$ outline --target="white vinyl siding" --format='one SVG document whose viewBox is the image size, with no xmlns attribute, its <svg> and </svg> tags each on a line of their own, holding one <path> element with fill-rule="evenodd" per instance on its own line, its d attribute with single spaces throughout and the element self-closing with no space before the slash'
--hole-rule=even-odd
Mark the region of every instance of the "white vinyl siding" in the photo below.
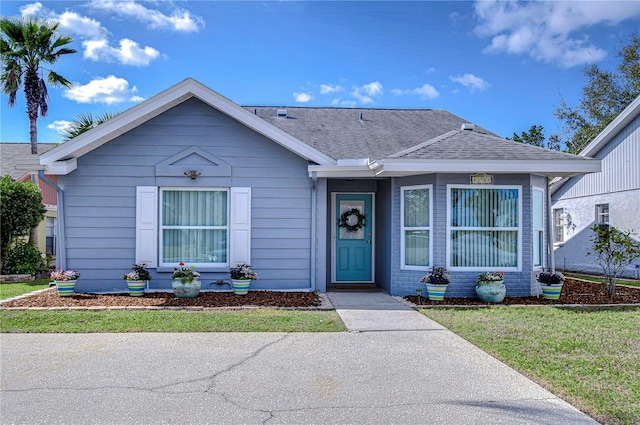
<svg viewBox="0 0 640 425">
<path fill-rule="evenodd" d="M 481 270 L 493 269 L 505 271 L 520 269 L 522 219 L 521 218 L 521 186 L 453 185 L 448 185 L 447 195 L 448 269 Z"/>
<path fill-rule="evenodd" d="M 533 209 L 532 213 L 533 229 L 533 265 L 535 268 L 539 268 L 543 267 L 544 249 L 544 204 L 544 190 L 536 188 L 533 189 Z"/>
<path fill-rule="evenodd" d="M 432 189 L 431 185 L 424 185 L 422 186 L 407 186 L 401 188 L 401 269 L 408 269 L 425 270 L 431 266 L 432 250 L 432 233 L 431 229 L 432 215 Z"/>
</svg>

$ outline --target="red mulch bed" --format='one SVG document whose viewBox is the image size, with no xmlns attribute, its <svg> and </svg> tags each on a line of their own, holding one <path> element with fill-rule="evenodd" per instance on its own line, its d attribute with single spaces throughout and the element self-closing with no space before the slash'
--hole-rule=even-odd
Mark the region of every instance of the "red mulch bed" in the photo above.
<svg viewBox="0 0 640 425">
<path fill-rule="evenodd" d="M 321 301 L 316 294 L 307 292 L 250 291 L 247 295 L 241 296 L 226 292 L 201 292 L 196 298 L 177 298 L 171 293 L 148 293 L 140 297 L 132 297 L 126 294 L 78 294 L 68 297 L 60 297 L 53 289 L 38 294 L 0 304 L 0 307 L 126 307 L 204 307 L 208 308 L 221 307 L 257 306 L 264 307 L 312 307 L 321 305 Z"/>
<path fill-rule="evenodd" d="M 640 304 L 640 288 L 616 285 L 616 294 L 613 299 L 607 295 L 606 284 L 597 283 L 568 278 L 565 281 L 559 300 L 547 300 L 541 297 L 512 297 L 506 296 L 502 303 L 491 303 L 491 305 L 554 305 L 562 304 L 591 305 L 616 304 Z M 484 305 L 490 305 L 475 298 L 446 298 L 442 301 L 431 301 L 427 298 L 414 296 L 407 296 L 406 299 L 411 302 L 418 305 L 459 305 L 463 306 Z"/>
<path fill-rule="evenodd" d="M 0 307 L 38 307 L 42 308 L 57 307 L 173 307 L 203 307 L 208 308 L 253 306 L 264 307 L 315 307 L 321 304 L 320 298 L 315 293 L 299 292 L 251 291 L 246 295 L 240 296 L 227 292 L 202 292 L 195 298 L 177 298 L 171 293 L 148 293 L 141 297 L 131 297 L 125 294 L 79 294 L 69 297 L 60 297 L 53 289 L 38 294 L 0 304 Z M 609 298 L 604 284 L 582 281 L 568 278 L 565 282 L 559 301 L 546 300 L 541 297 L 504 297 L 503 305 L 547 305 L 570 304 L 596 305 L 609 304 L 640 304 L 640 288 L 617 286 L 616 295 L 613 299 Z M 462 306 L 487 305 L 477 299 L 467 298 L 447 298 L 443 301 L 431 301 L 423 297 L 407 296 L 406 299 L 418 305 L 458 305 Z"/>
</svg>

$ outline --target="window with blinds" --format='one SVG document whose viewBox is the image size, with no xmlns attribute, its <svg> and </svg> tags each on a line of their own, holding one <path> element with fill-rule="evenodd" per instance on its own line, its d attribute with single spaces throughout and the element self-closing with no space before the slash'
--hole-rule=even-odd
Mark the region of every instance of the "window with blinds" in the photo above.
<svg viewBox="0 0 640 425">
<path fill-rule="evenodd" d="M 521 191 L 520 187 L 495 186 L 488 187 L 466 186 L 449 186 L 449 214 L 448 221 L 449 243 L 449 267 L 456 268 L 496 269 L 502 270 L 519 268 L 519 250 L 521 229 L 520 206 Z"/>
<path fill-rule="evenodd" d="M 229 211 L 228 190 L 224 189 L 162 189 L 161 197 L 160 221 L 161 225 L 160 238 L 160 258 L 163 265 L 183 262 L 196 265 L 228 265 L 229 232 L 228 215 Z"/>
<path fill-rule="evenodd" d="M 431 266 L 431 218 L 432 214 L 431 209 L 431 186 L 409 186 L 401 188 L 401 194 L 402 198 L 401 203 L 401 253 L 402 261 L 401 268 L 406 269 L 425 269 Z"/>
</svg>

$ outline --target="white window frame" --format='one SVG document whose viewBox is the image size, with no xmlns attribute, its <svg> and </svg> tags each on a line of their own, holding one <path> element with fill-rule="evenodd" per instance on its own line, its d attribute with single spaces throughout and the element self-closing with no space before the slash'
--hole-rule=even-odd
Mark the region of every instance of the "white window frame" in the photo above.
<svg viewBox="0 0 640 425">
<path fill-rule="evenodd" d="M 170 267 L 177 267 L 178 263 L 172 262 L 163 262 L 163 229 L 208 229 L 215 230 L 226 229 L 226 262 L 206 263 L 194 263 L 190 262 L 189 265 L 195 265 L 199 270 L 208 269 L 229 268 L 231 251 L 230 240 L 231 227 L 230 224 L 231 217 L 230 212 L 231 196 L 229 188 L 221 187 L 200 187 L 196 188 L 188 187 L 159 187 L 158 208 L 159 212 L 158 225 L 158 251 L 159 267 L 163 268 Z M 164 191 L 179 191 L 184 192 L 189 191 L 226 192 L 226 226 L 163 226 L 163 211 L 162 204 Z"/>
<path fill-rule="evenodd" d="M 596 209 L 595 214 L 596 215 L 595 220 L 596 224 L 610 224 L 610 207 L 609 203 L 599 203 L 601 204 L 596 204 L 595 209 Z M 607 211 L 605 214 L 602 210 L 603 210 L 605 206 Z M 606 217 L 606 222 L 601 219 L 605 217 Z"/>
<path fill-rule="evenodd" d="M 401 250 L 400 265 L 402 270 L 428 270 L 432 267 L 433 261 L 433 184 L 425 185 L 401 186 L 400 207 Z M 428 189 L 429 193 L 429 226 L 405 227 L 404 221 L 405 195 L 405 191 L 410 190 L 416 190 L 418 189 Z M 429 231 L 429 264 L 426 266 L 407 265 L 405 261 L 405 230 L 425 230 Z"/>
<path fill-rule="evenodd" d="M 521 185 L 493 185 L 447 184 L 446 219 L 446 267 L 452 271 L 522 271 L 522 251 L 523 219 L 522 196 L 523 190 Z M 516 189 L 518 193 L 518 227 L 451 227 L 451 193 L 452 189 Z M 451 236 L 452 230 L 489 231 L 517 231 L 517 244 L 516 267 L 477 266 L 469 267 L 451 266 Z"/>
<path fill-rule="evenodd" d="M 544 225 L 545 221 L 546 202 L 545 195 L 545 189 L 543 188 L 534 186 L 532 189 L 531 215 L 532 231 L 532 264 L 534 270 L 543 269 L 545 266 L 545 248 L 546 232 L 545 230 L 546 226 Z M 541 211 L 542 215 L 541 226 L 543 227 L 537 228 L 535 226 L 535 204 L 534 206 L 535 198 L 535 192 L 542 192 L 542 204 Z M 534 242 L 538 233 L 542 234 L 540 245 L 540 264 L 536 265 L 534 261 L 535 255 L 533 242 Z"/>
<path fill-rule="evenodd" d="M 562 244 L 565 242 L 566 230 L 566 216 L 567 214 L 565 208 L 556 208 L 552 210 L 553 218 L 552 216 L 553 224 L 553 238 L 554 244 Z M 558 240 L 557 236 L 561 235 L 562 239 Z"/>
</svg>

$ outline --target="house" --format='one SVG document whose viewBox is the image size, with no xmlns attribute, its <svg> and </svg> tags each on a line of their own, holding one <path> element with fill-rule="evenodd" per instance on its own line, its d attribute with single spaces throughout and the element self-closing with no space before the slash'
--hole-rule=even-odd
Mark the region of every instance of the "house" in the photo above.
<svg viewBox="0 0 640 425">
<path fill-rule="evenodd" d="M 120 277 L 135 262 L 146 262 L 152 271 L 151 290 L 170 290 L 172 269 L 181 261 L 195 265 L 202 274 L 203 289 L 216 288 L 218 280 L 229 280 L 229 267 L 248 261 L 260 275 L 252 289 L 325 291 L 332 287 L 347 285 L 377 286 L 394 295 L 415 294 L 419 278 L 433 266 L 447 266 L 453 279 L 446 296 L 473 296 L 477 273 L 489 270 L 505 271 L 508 295 L 529 295 L 535 291 L 535 272 L 547 264 L 546 198 L 548 176 L 571 176 L 600 171 L 600 160 L 555 152 L 502 139 L 446 111 L 324 108 L 243 107 L 189 78 L 38 158 L 44 173 L 57 174 L 61 234 L 58 267 L 76 269 L 83 273 L 76 290 L 90 292 L 121 292 L 127 289 Z"/>
<path fill-rule="evenodd" d="M 583 157 L 593 157 L 602 160 L 602 171 L 595 173 L 559 179 L 551 186 L 554 234 L 554 251 L 556 266 L 565 270 L 601 273 L 601 269 L 592 256 L 586 256 L 593 243 L 590 239 L 593 224 L 608 224 L 628 233 L 637 241 L 640 237 L 640 97 L 638 97 L 615 119 L 579 154 Z M 637 277 L 640 269 L 640 258 L 626 269 L 624 275 L 630 277 Z"/>
<path fill-rule="evenodd" d="M 45 217 L 38 227 L 37 232 L 37 247 L 40 252 L 55 256 L 55 245 L 57 222 L 57 198 L 56 191 L 43 181 L 38 180 L 38 186 L 42 195 L 44 205 L 46 210 Z M 26 182 L 32 180 L 32 176 L 16 167 L 20 165 L 20 158 L 29 155 L 31 147 L 29 143 L 3 143 L 0 143 L 0 177 L 8 175 L 15 181 L 21 181 Z M 42 153 L 47 152 L 56 147 L 56 144 L 48 143 L 38 143 L 38 152 Z M 48 176 L 54 183 L 57 179 L 57 176 Z"/>
</svg>

